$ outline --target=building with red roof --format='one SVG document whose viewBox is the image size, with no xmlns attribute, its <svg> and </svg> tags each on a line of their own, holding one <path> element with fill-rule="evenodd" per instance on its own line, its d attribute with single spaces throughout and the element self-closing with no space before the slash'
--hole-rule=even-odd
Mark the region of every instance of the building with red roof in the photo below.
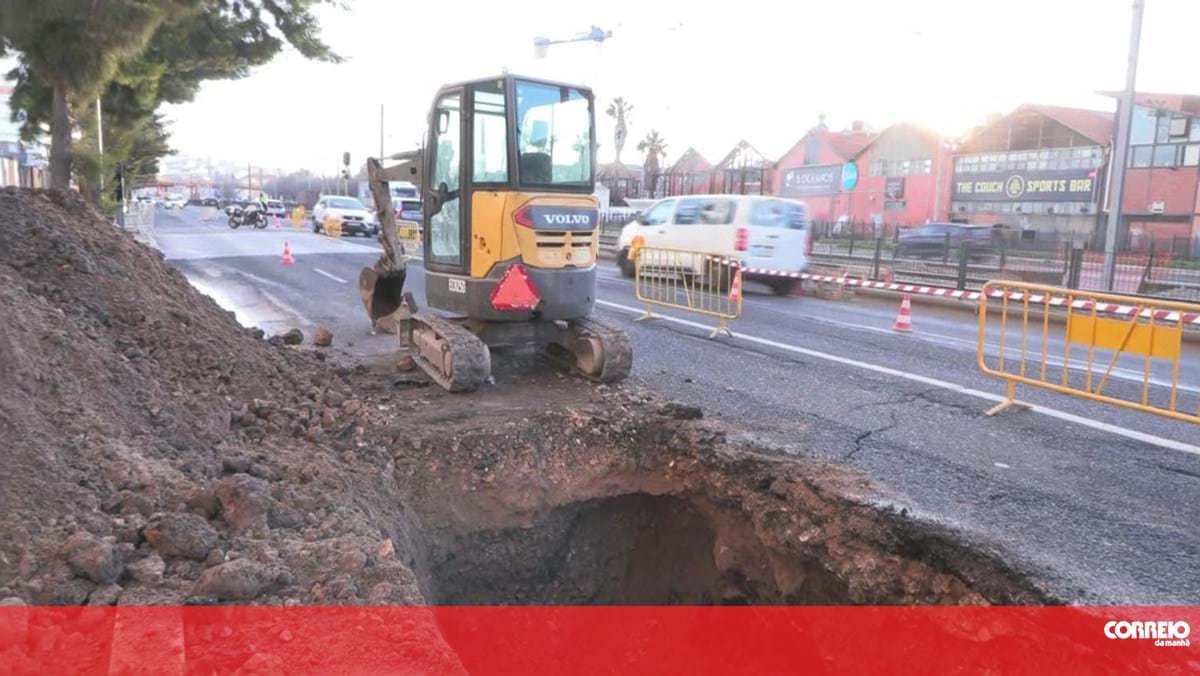
<svg viewBox="0 0 1200 676">
<path fill-rule="evenodd" d="M 1072 239 L 1080 242 L 1092 239 L 1100 221 L 1108 151 L 1114 123 L 1114 114 L 1094 110 L 1026 104 L 976 130 L 959 144 L 952 159 L 949 209 L 952 220 L 983 224 L 1002 224 L 1027 233 L 1027 237 Z"/>
<path fill-rule="evenodd" d="M 855 156 L 872 141 L 875 135 L 866 130 L 861 122 L 855 122 L 849 130 L 836 132 L 828 129 L 822 115 L 817 125 L 810 129 L 777 161 L 773 179 L 773 194 L 801 199 L 808 204 L 811 217 L 815 220 L 833 220 L 851 216 L 852 197 L 844 187 L 843 171 Z"/>
</svg>

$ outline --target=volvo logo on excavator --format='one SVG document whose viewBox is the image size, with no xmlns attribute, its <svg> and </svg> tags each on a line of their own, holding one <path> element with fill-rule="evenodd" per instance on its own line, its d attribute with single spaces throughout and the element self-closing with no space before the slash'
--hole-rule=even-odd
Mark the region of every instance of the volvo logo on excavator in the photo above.
<svg viewBox="0 0 1200 676">
<path fill-rule="evenodd" d="M 537 206 L 529 205 L 518 210 L 514 217 L 514 221 L 519 225 L 536 229 L 549 229 L 579 231 L 589 231 L 593 229 L 598 219 L 598 214 L 595 209 L 589 208 L 558 206 Z"/>
<path fill-rule="evenodd" d="M 544 217 L 550 224 L 571 225 L 590 225 L 591 220 L 589 215 L 581 214 L 548 214 Z"/>
</svg>

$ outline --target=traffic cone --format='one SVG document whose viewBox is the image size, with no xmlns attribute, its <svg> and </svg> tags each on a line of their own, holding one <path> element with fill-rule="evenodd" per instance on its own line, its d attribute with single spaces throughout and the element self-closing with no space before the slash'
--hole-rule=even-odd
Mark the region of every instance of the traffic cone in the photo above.
<svg viewBox="0 0 1200 676">
<path fill-rule="evenodd" d="M 741 298 L 741 275 L 735 271 L 732 280 L 728 296 L 730 303 L 738 303 Z"/>
<path fill-rule="evenodd" d="M 275 229 L 281 229 L 281 224 L 280 219 L 278 215 L 274 215 L 273 217 L 274 225 Z"/>
<path fill-rule="evenodd" d="M 290 251 L 289 243 L 285 240 L 282 262 L 283 265 L 293 265 L 295 261 Z"/>
<path fill-rule="evenodd" d="M 894 325 L 894 331 L 907 333 L 913 331 L 911 319 L 911 297 L 908 293 L 904 294 L 897 318 Z"/>
</svg>

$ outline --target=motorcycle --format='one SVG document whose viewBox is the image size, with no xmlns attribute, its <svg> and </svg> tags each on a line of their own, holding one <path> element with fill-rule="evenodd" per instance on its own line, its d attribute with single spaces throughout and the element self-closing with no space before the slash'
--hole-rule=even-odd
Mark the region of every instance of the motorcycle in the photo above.
<svg viewBox="0 0 1200 676">
<path fill-rule="evenodd" d="M 228 216 L 228 226 L 232 229 L 236 229 L 243 225 L 251 226 L 257 229 L 264 229 L 268 226 L 268 221 L 265 210 L 257 204 L 252 203 L 243 209 L 239 207 L 233 207 Z"/>
</svg>

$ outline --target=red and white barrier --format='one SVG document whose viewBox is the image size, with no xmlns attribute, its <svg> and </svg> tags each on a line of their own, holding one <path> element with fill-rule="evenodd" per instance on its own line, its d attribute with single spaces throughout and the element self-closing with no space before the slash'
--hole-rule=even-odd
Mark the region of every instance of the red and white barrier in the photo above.
<svg viewBox="0 0 1200 676">
<path fill-rule="evenodd" d="M 870 281 L 852 277 L 824 275 L 743 267 L 742 271 L 744 275 L 783 277 L 809 281 L 840 284 L 845 286 L 948 298 L 970 301 L 978 301 L 982 294 L 977 291 L 968 291 L 921 285 Z M 1179 322 L 1194 326 L 1200 326 L 1200 313 L 1181 313 L 1177 311 L 1159 310 L 1152 312 L 1137 306 L 1106 303 L 1094 303 L 1088 300 L 1077 299 L 1070 302 L 1071 309 L 1091 312 L 1094 304 L 1096 312 L 1127 317 L 1136 315 L 1147 320 L 1152 315 L 1156 321 Z M 1030 305 L 1046 305 L 1057 308 L 1065 308 L 1068 304 L 1068 298 L 1060 296 L 1050 296 L 1048 303 L 1045 295 L 1033 293 L 1029 297 Z M 1024 302 L 1024 292 L 1014 291 L 1007 294 L 1010 301 Z M 987 295 L 991 299 L 1002 299 L 1006 294 L 999 290 L 993 290 Z M 736 266 L 737 261 L 714 259 Z M 1147 299 L 1147 304 L 1154 304 L 1154 299 Z M 1087 294 L 1084 289 L 1079 294 Z"/>
</svg>

